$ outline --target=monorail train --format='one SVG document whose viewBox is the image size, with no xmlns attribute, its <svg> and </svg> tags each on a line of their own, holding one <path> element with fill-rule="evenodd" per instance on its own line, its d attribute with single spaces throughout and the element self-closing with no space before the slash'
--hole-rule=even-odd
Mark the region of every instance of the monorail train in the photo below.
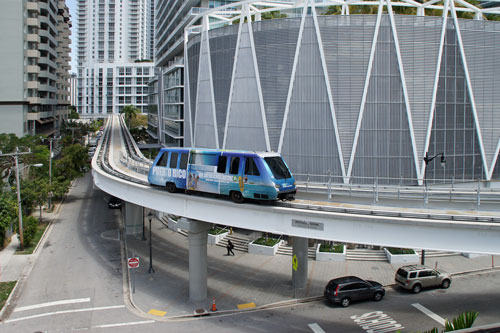
<svg viewBox="0 0 500 333">
<path fill-rule="evenodd" d="M 168 192 L 176 192 L 177 190 L 194 191 L 226 195 L 230 196 L 234 202 L 241 203 L 247 198 L 262 200 L 293 200 L 296 192 L 296 185 L 295 180 L 280 154 L 266 152 L 232 151 L 209 149 L 179 148 L 162 148 L 156 158 L 149 172 L 148 180 L 151 185 L 164 186 Z"/>
</svg>

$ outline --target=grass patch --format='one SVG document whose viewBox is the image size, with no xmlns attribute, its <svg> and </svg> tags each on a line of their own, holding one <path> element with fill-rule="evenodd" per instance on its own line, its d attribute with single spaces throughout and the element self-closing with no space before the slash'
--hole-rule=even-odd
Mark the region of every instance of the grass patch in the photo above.
<svg viewBox="0 0 500 333">
<path fill-rule="evenodd" d="M 415 252 L 413 249 L 397 248 L 387 248 L 388 251 L 393 255 L 398 255 L 411 254 L 415 254 Z"/>
<path fill-rule="evenodd" d="M 319 252 L 341 253 L 343 253 L 344 249 L 344 245 L 342 244 L 331 245 L 329 244 L 321 244 L 320 247 Z"/>
<path fill-rule="evenodd" d="M 39 242 L 48 225 L 48 223 L 42 223 L 37 226 L 37 230 L 34 238 L 31 245 L 29 246 L 25 246 L 25 247 L 24 251 L 20 251 L 20 249 L 19 249 L 14 253 L 17 254 L 32 254 Z"/>
<path fill-rule="evenodd" d="M 267 238 L 267 240 L 263 237 L 262 237 L 252 242 L 253 244 L 267 246 L 271 246 L 271 247 L 275 245 L 279 242 L 279 239 L 271 238 Z"/>
<path fill-rule="evenodd" d="M 11 281 L 7 282 L 0 282 L 0 309 L 2 309 L 5 304 L 17 281 Z"/>
<path fill-rule="evenodd" d="M 215 227 L 217 228 L 213 228 L 209 230 L 209 234 L 214 235 L 218 235 L 224 233 L 228 231 L 229 230 L 218 227 Z"/>
</svg>

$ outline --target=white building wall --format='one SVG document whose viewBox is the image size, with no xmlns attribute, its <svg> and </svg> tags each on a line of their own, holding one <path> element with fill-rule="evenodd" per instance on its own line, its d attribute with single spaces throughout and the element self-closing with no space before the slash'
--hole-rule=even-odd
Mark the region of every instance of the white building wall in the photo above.
<svg viewBox="0 0 500 333">
<path fill-rule="evenodd" d="M 147 81 L 153 70 L 153 63 L 135 63 L 136 60 L 153 59 L 147 37 L 152 34 L 151 30 L 150 18 L 151 6 L 155 4 L 149 0 L 100 0 L 79 0 L 78 7 L 78 51 L 77 110 L 84 115 L 97 115 L 118 112 L 126 104 L 132 104 L 143 110 L 144 94 L 147 90 Z M 133 68 L 133 73 L 129 77 L 134 84 L 126 85 L 134 93 L 118 95 L 117 72 L 117 67 Z M 137 74 L 137 68 L 147 68 L 148 75 Z M 112 87 L 107 86 L 108 78 L 114 83 Z M 102 84 L 99 75 L 100 69 L 102 73 Z M 131 101 L 125 104 L 119 101 Z"/>
</svg>

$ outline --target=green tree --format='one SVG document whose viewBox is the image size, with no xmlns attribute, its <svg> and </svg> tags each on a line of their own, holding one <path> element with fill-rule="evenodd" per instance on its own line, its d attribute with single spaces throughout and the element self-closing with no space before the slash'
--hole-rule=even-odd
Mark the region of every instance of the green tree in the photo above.
<svg viewBox="0 0 500 333">
<path fill-rule="evenodd" d="M 68 116 L 68 119 L 80 119 L 80 115 L 79 114 L 74 106 L 71 106 L 69 107 L 70 113 Z"/>
<path fill-rule="evenodd" d="M 42 222 L 42 209 L 43 205 L 47 202 L 48 198 L 49 187 L 47 178 L 35 178 L 37 179 L 23 181 L 23 187 L 21 191 L 22 193 L 22 197 L 24 202 L 30 202 L 31 206 L 36 205 L 39 209 L 39 221 Z"/>
<path fill-rule="evenodd" d="M 50 188 L 48 189 L 53 193 L 52 198 L 55 199 L 62 199 L 66 193 L 67 193 L 71 183 L 71 180 L 64 176 L 59 176 L 61 177 L 53 177 L 52 180 L 52 184 Z"/>
<path fill-rule="evenodd" d="M 3 248 L 4 243 L 7 229 L 13 224 L 17 216 L 16 203 L 14 198 L 11 193 L 1 193 L 0 196 L 0 248 Z"/>
<path fill-rule="evenodd" d="M 132 105 L 127 105 L 119 112 L 124 115 L 127 125 L 130 129 L 130 120 L 137 117 L 137 116 L 140 112 L 140 110 L 134 106 Z"/>
<path fill-rule="evenodd" d="M 55 161 L 55 169 L 54 173 L 56 177 L 65 177 L 68 179 L 74 179 L 79 177 L 85 172 L 85 168 L 88 155 L 87 152 L 87 148 L 82 146 L 78 144 L 74 144 L 63 148 L 61 154 L 61 158 Z"/>
</svg>

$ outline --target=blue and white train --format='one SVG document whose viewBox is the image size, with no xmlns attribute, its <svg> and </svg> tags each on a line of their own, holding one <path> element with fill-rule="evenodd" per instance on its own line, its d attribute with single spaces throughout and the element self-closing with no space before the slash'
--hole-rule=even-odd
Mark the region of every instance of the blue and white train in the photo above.
<svg viewBox="0 0 500 333">
<path fill-rule="evenodd" d="M 231 151 L 211 149 L 177 148 L 162 148 L 149 171 L 148 180 L 151 185 L 164 186 L 168 192 L 175 192 L 179 190 L 204 192 L 230 196 L 235 203 L 242 203 L 246 198 L 260 200 L 293 200 L 296 192 L 296 182 L 289 169 L 279 153 L 240 151 Z"/>
</svg>

